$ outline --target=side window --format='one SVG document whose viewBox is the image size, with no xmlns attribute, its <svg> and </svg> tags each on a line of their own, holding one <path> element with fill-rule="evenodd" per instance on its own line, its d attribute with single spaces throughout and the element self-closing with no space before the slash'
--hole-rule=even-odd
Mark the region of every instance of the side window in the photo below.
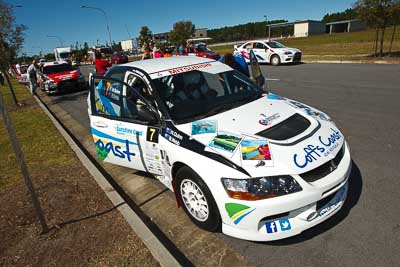
<svg viewBox="0 0 400 267">
<path fill-rule="evenodd" d="M 248 43 L 242 48 L 247 49 L 249 49 L 253 48 L 253 43 Z"/>
<path fill-rule="evenodd" d="M 266 49 L 266 46 L 264 44 L 260 43 L 255 43 L 254 46 L 254 48 L 261 49 Z"/>
<path fill-rule="evenodd" d="M 100 80 L 94 90 L 94 95 L 93 93 L 95 108 L 95 115 L 103 115 L 117 119 L 128 119 L 135 120 L 135 122 L 146 124 L 149 123 L 139 116 L 140 111 L 147 107 L 146 101 L 152 103 L 152 98 L 148 93 L 148 89 L 144 81 L 134 75 L 128 76 L 127 83 L 131 86 L 127 86 L 125 83 L 117 81 L 105 79 Z M 114 75 L 124 75 L 120 73 Z M 112 74 L 107 76 L 112 78 Z"/>
</svg>

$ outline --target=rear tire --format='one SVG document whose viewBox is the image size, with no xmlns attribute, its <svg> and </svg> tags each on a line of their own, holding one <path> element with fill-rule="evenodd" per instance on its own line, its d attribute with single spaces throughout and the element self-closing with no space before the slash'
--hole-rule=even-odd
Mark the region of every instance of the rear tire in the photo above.
<svg viewBox="0 0 400 267">
<path fill-rule="evenodd" d="M 210 191 L 205 183 L 198 174 L 188 167 L 185 166 L 178 170 L 176 177 L 177 181 L 176 186 L 177 195 L 180 203 L 186 213 L 195 225 L 202 229 L 213 232 L 220 230 L 221 226 L 221 219 L 219 211 L 214 199 Z"/>
<path fill-rule="evenodd" d="M 273 55 L 271 58 L 271 63 L 273 66 L 277 66 L 280 65 L 281 61 L 280 63 L 280 57 L 277 55 Z"/>
</svg>

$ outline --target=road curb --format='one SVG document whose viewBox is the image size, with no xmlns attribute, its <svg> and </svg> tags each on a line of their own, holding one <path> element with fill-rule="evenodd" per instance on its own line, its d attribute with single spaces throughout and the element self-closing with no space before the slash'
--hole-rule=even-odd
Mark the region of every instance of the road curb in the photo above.
<svg viewBox="0 0 400 267">
<path fill-rule="evenodd" d="M 94 178 L 95 180 L 113 204 L 115 206 L 121 205 L 117 208 L 133 230 L 143 241 L 154 257 L 160 264 L 162 266 L 182 266 L 177 260 L 152 232 L 134 210 L 125 202 L 123 198 L 113 187 L 102 173 L 89 158 L 59 122 L 38 97 L 34 95 L 35 100 L 52 122 L 85 167 Z"/>
</svg>

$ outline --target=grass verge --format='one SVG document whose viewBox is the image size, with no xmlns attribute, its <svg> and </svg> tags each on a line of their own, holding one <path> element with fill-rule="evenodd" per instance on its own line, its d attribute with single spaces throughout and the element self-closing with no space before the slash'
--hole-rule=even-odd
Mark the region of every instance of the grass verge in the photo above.
<svg viewBox="0 0 400 267">
<path fill-rule="evenodd" d="M 0 119 L 0 204 L 0 266 L 159 266 L 142 241 L 132 230 L 122 216 L 109 200 L 72 151 L 50 120 L 39 107 L 26 88 L 13 81 L 18 100 L 25 103 L 23 107 L 14 106 L 7 88 L 0 87 L 16 130 L 17 137 L 20 143 L 47 222 L 51 230 L 46 235 L 40 235 L 40 226 L 34 211 L 15 156 L 8 139 L 8 135 L 2 119 Z"/>
<path fill-rule="evenodd" d="M 301 49 L 304 56 L 312 56 L 319 58 L 318 56 L 331 55 L 340 55 L 344 60 L 353 57 L 361 58 L 374 53 L 374 44 L 375 30 L 366 30 L 364 31 L 345 33 L 327 34 L 311 36 L 310 37 L 286 39 L 278 41 L 289 47 L 295 47 Z M 392 51 L 400 51 L 400 26 L 399 24 L 396 30 L 395 37 L 392 48 Z M 233 45 L 220 46 L 212 47 L 212 49 L 222 54 L 233 51 Z M 385 38 L 384 51 L 388 51 L 393 27 L 389 27 L 386 31 Z"/>
</svg>

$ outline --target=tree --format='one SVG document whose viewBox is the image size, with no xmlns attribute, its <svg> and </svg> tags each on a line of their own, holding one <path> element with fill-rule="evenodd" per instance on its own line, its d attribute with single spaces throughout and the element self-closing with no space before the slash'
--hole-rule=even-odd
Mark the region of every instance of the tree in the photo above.
<svg viewBox="0 0 400 267">
<path fill-rule="evenodd" d="M 88 43 L 85 41 L 83 46 L 83 50 L 85 51 L 85 54 L 89 49 Z"/>
<path fill-rule="evenodd" d="M 15 25 L 15 18 L 13 12 L 13 6 L 4 2 L 0 0 L 0 64 L 0 68 L 6 77 L 9 87 L 12 96 L 15 104 L 18 105 L 18 102 L 16 98 L 11 84 L 7 75 L 7 69 L 15 58 L 22 47 L 24 42 L 24 32 L 27 28 L 23 25 Z"/>
<path fill-rule="evenodd" d="M 17 54 L 23 46 L 24 40 L 24 32 L 27 28 L 23 25 L 15 25 L 15 18 L 13 12 L 13 6 L 4 2 L 0 0 L 0 55 L 0 68 L 3 69 L 8 67 L 12 60 L 16 58 Z"/>
<path fill-rule="evenodd" d="M 399 1 L 392 6 L 390 10 L 392 21 L 393 29 L 390 44 L 389 49 L 389 53 L 391 53 L 393 43 L 396 30 L 397 24 L 399 24 L 400 22 L 400 1 Z"/>
<path fill-rule="evenodd" d="M 176 45 L 181 44 L 185 44 L 187 39 L 189 39 L 195 31 L 195 25 L 190 21 L 178 21 L 180 22 L 176 22 L 173 26 L 173 30 L 170 32 L 169 37 L 170 41 Z"/>
<path fill-rule="evenodd" d="M 142 46 L 146 43 L 147 43 L 152 40 L 152 32 L 150 30 L 147 26 L 142 26 L 140 31 L 139 38 L 138 36 L 139 45 Z"/>
<path fill-rule="evenodd" d="M 379 41 L 379 54 L 381 58 L 383 56 L 384 38 L 386 28 L 394 18 L 394 14 L 392 14 L 392 7 L 399 4 L 399 0 L 357 0 L 354 4 L 354 8 L 359 18 L 367 23 L 371 27 L 375 28 L 376 32 L 374 46 L 375 44 L 375 54 L 377 54 L 378 43 Z"/>
</svg>

